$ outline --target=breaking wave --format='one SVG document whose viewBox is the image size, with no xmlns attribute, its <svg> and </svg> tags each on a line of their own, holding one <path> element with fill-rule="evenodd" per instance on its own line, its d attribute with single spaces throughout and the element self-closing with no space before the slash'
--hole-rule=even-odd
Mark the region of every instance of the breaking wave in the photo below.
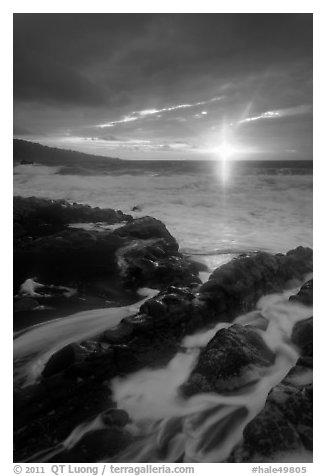
<svg viewBox="0 0 326 476">
<path fill-rule="evenodd" d="M 300 245 L 312 247 L 312 169 L 295 162 L 290 168 L 281 162 L 272 167 L 267 164 L 254 167 L 247 163 L 234 165 L 228 186 L 223 188 L 215 163 L 206 165 L 188 162 L 182 163 L 165 163 L 155 164 L 149 162 L 141 167 L 134 165 L 135 171 L 123 172 L 104 175 L 60 175 L 56 169 L 48 167 L 48 174 L 45 166 L 22 165 L 15 168 L 14 189 L 16 195 L 28 196 L 32 195 L 56 199 L 63 198 L 73 202 L 87 203 L 93 206 L 109 207 L 131 213 L 136 217 L 150 215 L 162 220 L 177 240 L 182 248 L 197 253 L 207 253 L 213 250 L 235 252 L 240 249 L 247 250 L 265 250 L 273 252 L 283 252 Z M 159 169 L 153 175 L 155 167 Z M 38 173 L 29 173 L 35 169 Z"/>
</svg>

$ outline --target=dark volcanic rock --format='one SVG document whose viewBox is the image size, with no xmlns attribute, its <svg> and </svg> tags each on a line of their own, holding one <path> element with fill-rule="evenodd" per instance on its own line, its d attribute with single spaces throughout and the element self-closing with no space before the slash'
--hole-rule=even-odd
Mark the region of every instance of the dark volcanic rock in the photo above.
<svg viewBox="0 0 326 476">
<path fill-rule="evenodd" d="M 243 441 L 236 448 L 233 452 L 228 461 L 231 462 L 268 462 L 279 453 L 283 453 L 287 451 L 299 451 L 303 449 L 312 450 L 312 409 L 313 405 L 312 394 L 312 385 L 300 387 L 280 384 L 270 392 L 264 409 L 245 427 L 243 434 Z"/>
<path fill-rule="evenodd" d="M 59 283 L 77 287 L 82 291 L 88 291 L 110 297 L 121 296 L 128 289 L 135 291 L 138 287 L 144 286 L 162 288 L 170 284 L 183 285 L 200 282 L 198 275 L 198 267 L 183 257 L 178 251 L 178 245 L 163 223 L 151 217 L 146 217 L 133 220 L 130 216 L 108 209 L 103 210 L 82 205 L 71 205 L 63 200 L 55 201 L 32 198 L 26 199 L 15 197 L 15 221 L 17 238 L 14 245 L 14 283 L 16 291 L 25 279 L 35 276 L 45 284 Z M 73 221 L 83 222 L 96 221 L 104 221 L 108 223 L 126 221 L 131 222 L 113 231 L 86 231 L 82 229 L 66 228 L 65 224 Z"/>
<path fill-rule="evenodd" d="M 99 413 L 105 412 L 116 406 L 109 397 L 110 393 L 107 385 L 100 384 L 92 378 L 86 381 L 77 384 L 75 379 L 62 378 L 58 375 L 46 380 L 46 386 L 42 383 L 36 385 L 34 389 L 27 388 L 19 391 L 14 400 L 15 450 L 15 461 L 24 461 L 32 455 L 48 448 L 55 447 L 57 443 L 66 439 L 69 435 L 80 423 L 89 419 L 95 419 Z"/>
<path fill-rule="evenodd" d="M 147 300 L 136 315 L 124 319 L 120 325 L 94 338 L 96 342 L 81 343 L 82 352 L 78 346 L 68 346 L 54 355 L 47 364 L 40 380 L 33 388 L 18 389 L 15 398 L 15 461 L 23 461 L 40 450 L 53 447 L 66 438 L 77 425 L 115 406 L 110 397 L 110 380 L 145 367 L 159 367 L 167 364 L 179 349 L 182 337 L 197 330 L 210 327 L 220 321 L 231 320 L 241 312 L 253 309 L 261 295 L 282 289 L 291 278 L 301 279 L 312 270 L 312 250 L 300 248 L 285 255 L 274 256 L 262 253 L 236 259 L 216 270 L 208 283 L 202 286 L 196 294 L 190 283 L 196 283 L 197 270 L 192 263 L 187 262 L 178 251 L 178 245 L 162 223 L 146 216 L 114 231 L 101 232 L 65 229 L 51 235 L 16 240 L 14 271 L 20 285 L 26 277 L 38 276 L 42 282 L 95 287 L 103 282 L 102 290 L 112 288 L 124 294 L 127 289 L 155 285 L 163 290 L 157 297 Z M 258 377 L 256 371 L 272 363 L 274 357 L 253 327 L 236 325 L 217 333 L 203 352 L 183 391 L 188 395 L 204 391 L 231 392 Z M 103 425 L 110 425 L 95 432 L 87 433 L 74 448 L 56 457 L 53 461 L 92 462 L 115 454 L 128 444 L 129 436 L 122 427 L 126 424 L 127 415 L 108 412 Z M 298 438 L 310 438 L 305 428 Z M 111 442 L 106 446 L 107 437 Z"/>
<path fill-rule="evenodd" d="M 117 252 L 118 260 L 125 282 L 130 286 L 137 287 L 146 285 L 161 289 L 169 285 L 181 286 L 188 285 L 195 283 L 199 285 L 201 281 L 198 276 L 199 267 L 196 267 L 194 263 L 182 256 L 178 251 L 178 244 L 162 223 L 149 217 L 136 220 L 132 223 L 120 228 L 115 231 L 116 235 L 124 237 L 131 237 L 133 240 L 123 247 Z"/>
<path fill-rule="evenodd" d="M 291 268 L 293 275 L 296 279 L 303 279 L 306 274 L 312 270 L 312 250 L 299 248 L 285 255 L 270 255 L 266 253 L 258 253 L 248 257 L 239 257 L 215 270 L 209 281 L 200 287 L 197 294 L 190 288 L 170 287 L 153 298 L 149 299 L 141 306 L 139 314 L 124 320 L 116 330 L 109 332 L 107 342 L 128 342 L 131 338 L 139 333 L 147 335 L 149 339 L 157 338 L 155 334 L 158 330 L 165 335 L 171 335 L 172 340 L 179 340 L 185 335 L 200 329 L 207 328 L 220 321 L 230 321 L 238 315 L 254 309 L 258 300 L 262 295 L 282 290 L 291 278 L 286 269 L 287 264 Z"/>
<path fill-rule="evenodd" d="M 121 409 L 117 409 L 113 408 L 114 409 L 110 409 L 102 414 L 101 416 L 103 423 L 109 426 L 113 426 L 124 427 L 130 420 L 129 416 L 127 412 Z"/>
<path fill-rule="evenodd" d="M 39 305 L 38 301 L 32 298 L 28 297 L 22 297 L 22 298 L 15 301 L 14 306 L 14 312 L 23 312 L 25 311 L 32 310 L 38 307 Z"/>
<path fill-rule="evenodd" d="M 108 232 L 103 233 L 91 232 L 80 230 L 69 229 L 56 234 L 42 237 L 26 243 L 14 249 L 14 272 L 15 282 L 20 284 L 29 277 L 37 276 L 41 282 L 50 284 L 54 282 L 71 285 L 75 287 L 77 283 L 86 285 L 96 279 L 99 280 L 107 277 L 109 273 L 115 280 L 119 274 L 119 269 L 115 257 L 115 253 L 123 243 L 122 240 Z"/>
<path fill-rule="evenodd" d="M 169 243 L 169 250 L 177 252 L 179 247 L 177 242 L 174 237 L 170 234 L 165 225 L 160 221 L 151 217 L 147 216 L 135 220 L 130 223 L 115 230 L 115 234 L 124 237 L 133 238 L 138 239 L 145 240 L 149 238 L 163 238 L 168 245 Z"/>
<path fill-rule="evenodd" d="M 131 435 L 125 430 L 115 427 L 111 427 L 113 428 L 101 429 L 86 433 L 76 445 L 71 449 L 58 454 L 49 461 L 53 462 L 94 463 L 108 458 L 113 456 L 125 448 L 132 440 Z"/>
<path fill-rule="evenodd" d="M 230 328 L 219 330 L 200 355 L 197 364 L 190 375 L 189 379 L 182 387 L 182 393 L 188 396 L 199 393 L 208 392 L 212 392 L 223 393 L 235 391 L 244 386 L 255 381 L 259 378 L 259 369 L 272 364 L 275 356 L 273 352 L 268 348 L 258 333 L 250 326 L 233 325 Z"/>
<path fill-rule="evenodd" d="M 273 255 L 263 252 L 259 252 L 249 256 L 243 255 L 222 266 L 214 271 L 207 282 L 203 284 L 199 291 L 201 298 L 205 300 L 213 306 L 219 314 L 224 314 L 226 319 L 230 314 L 234 318 L 234 312 L 246 312 L 252 309 L 256 304 L 259 298 L 265 294 L 281 291 L 286 285 L 290 281 L 295 279 L 302 280 L 305 275 L 312 271 L 312 250 L 308 248 L 299 247 L 294 250 L 289 251 L 286 255 L 281 254 Z"/>
<path fill-rule="evenodd" d="M 154 256 L 161 253 L 162 248 L 159 243 L 155 243 L 155 246 L 151 245 L 144 247 L 140 245 L 137 250 L 136 247 L 124 254 L 125 266 L 124 277 L 127 283 L 133 286 L 146 285 L 161 289 L 169 285 L 179 286 L 194 285 L 198 287 L 201 283 L 199 277 L 194 274 L 192 267 L 188 261 L 180 256 L 172 256 L 168 253 L 160 257 Z"/>
<path fill-rule="evenodd" d="M 302 357 L 313 357 L 313 317 L 297 322 L 294 327 L 291 338 L 292 341 L 298 348 Z"/>
<path fill-rule="evenodd" d="M 167 327 L 171 329 L 174 329 L 182 326 L 184 321 L 187 322 L 189 316 L 192 310 L 192 304 L 195 297 L 193 293 L 187 288 L 178 288 L 171 286 L 164 292 L 155 297 L 148 300 L 141 306 L 140 313 L 146 315 L 151 321 L 154 329 L 157 329 Z"/>
<path fill-rule="evenodd" d="M 297 303 L 303 304 L 307 306 L 312 306 L 313 304 L 313 280 L 311 279 L 302 286 L 299 292 L 295 295 L 290 297 L 290 301 Z"/>
<path fill-rule="evenodd" d="M 33 161 L 25 160 L 21 160 L 20 163 L 20 165 L 33 165 L 34 163 Z"/>
<path fill-rule="evenodd" d="M 313 317 L 297 322 L 294 326 L 292 333 L 291 339 L 298 349 L 300 353 L 299 365 L 302 365 L 308 367 L 312 367 L 313 347 Z M 311 279 L 303 285 L 298 293 L 289 298 L 290 301 L 296 304 L 302 304 L 306 306 L 313 306 L 313 280 Z"/>
<path fill-rule="evenodd" d="M 67 345 L 52 355 L 46 364 L 43 370 L 42 375 L 44 377 L 49 377 L 68 368 L 73 364 L 84 359 L 87 354 L 84 348 L 77 344 L 74 343 Z"/>
<path fill-rule="evenodd" d="M 132 216 L 123 214 L 121 211 L 116 211 L 112 209 L 101 209 L 97 207 L 93 208 L 87 205 L 79 204 L 75 203 L 71 204 L 65 200 L 55 200 L 32 197 L 26 198 L 15 196 L 13 202 L 14 229 L 16 237 L 29 236 L 35 238 L 55 233 L 64 229 L 65 225 L 72 223 L 103 222 L 111 224 L 127 221 L 132 221 Z"/>
</svg>

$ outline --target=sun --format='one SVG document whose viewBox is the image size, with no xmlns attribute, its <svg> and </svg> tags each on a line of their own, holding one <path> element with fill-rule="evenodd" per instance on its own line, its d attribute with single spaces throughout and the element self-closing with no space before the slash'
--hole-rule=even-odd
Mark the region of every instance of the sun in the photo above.
<svg viewBox="0 0 326 476">
<path fill-rule="evenodd" d="M 234 169 L 237 165 L 237 160 L 243 160 L 245 156 L 254 152 L 254 148 L 242 144 L 236 136 L 236 130 L 226 120 L 221 126 L 217 134 L 212 135 L 208 138 L 211 145 L 208 149 L 212 158 L 216 164 L 216 173 L 218 180 L 222 183 L 223 187 L 227 186 L 230 183 Z"/>
<path fill-rule="evenodd" d="M 220 160 L 225 161 L 226 161 L 232 157 L 235 153 L 235 149 L 231 144 L 227 142 L 223 142 L 217 149 L 216 151 L 219 156 L 220 156 Z"/>
</svg>

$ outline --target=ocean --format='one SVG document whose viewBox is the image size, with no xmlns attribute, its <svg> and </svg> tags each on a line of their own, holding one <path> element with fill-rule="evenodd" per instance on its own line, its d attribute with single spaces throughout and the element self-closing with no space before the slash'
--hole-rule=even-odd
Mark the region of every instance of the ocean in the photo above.
<svg viewBox="0 0 326 476">
<path fill-rule="evenodd" d="M 259 250 L 285 252 L 299 245 L 312 247 L 312 163 L 308 161 L 294 162 L 235 162 L 228 164 L 209 162 L 174 161 L 136 162 L 120 163 L 112 169 L 99 169 L 91 164 L 83 168 L 52 167 L 34 164 L 19 165 L 14 167 L 14 193 L 25 197 L 32 196 L 59 199 L 118 209 L 137 217 L 150 215 L 163 221 L 178 241 L 182 251 L 206 263 L 211 271 L 241 252 Z M 182 342 L 180 350 L 165 367 L 155 370 L 148 368 L 112 380 L 112 394 L 118 408 L 126 410 L 132 421 L 127 428 L 133 438 L 133 443 L 112 459 L 105 459 L 112 462 L 221 462 L 227 459 L 235 445 L 241 441 L 243 429 L 263 408 L 270 390 L 281 382 L 296 362 L 299 354 L 290 343 L 293 327 L 296 322 L 312 315 L 312 308 L 295 308 L 288 300 L 289 296 L 298 292 L 299 287 L 277 295 L 263 297 L 257 304 L 257 310 L 238 317 L 232 323 L 218 322 L 214 328 L 186 336 Z M 235 323 L 255 325 L 257 313 L 269 322 L 265 332 L 258 331 L 266 343 L 275 353 L 275 361 L 272 366 L 260 369 L 256 381 L 243 393 L 228 395 L 202 393 L 185 400 L 180 397 L 178 388 L 186 381 L 202 350 L 216 332 Z M 23 389 L 38 382 L 44 366 L 51 355 L 69 343 L 81 341 L 116 325 L 124 318 L 137 312 L 144 299 L 130 306 L 93 309 L 30 326 L 14 336 L 14 384 Z M 27 461 L 46 462 L 60 460 L 62 451 L 71 451 L 86 435 L 103 430 L 102 413 L 93 412 L 90 419 L 81 415 L 72 431 L 63 440 L 51 445 L 43 451 L 28 455 Z M 272 462 L 311 462 L 311 451 L 302 451 L 274 455 Z M 312 383 L 312 371 L 307 370 L 299 376 L 301 384 Z M 155 295 L 157 290 L 143 289 L 138 292 L 142 298 Z M 201 274 L 202 281 L 208 280 L 209 272 Z"/>
<path fill-rule="evenodd" d="M 215 255 L 246 251 L 261 250 L 273 252 L 283 252 L 300 245 L 312 247 L 313 214 L 312 210 L 313 170 L 311 161 L 259 161 L 231 162 L 227 164 L 227 172 L 222 163 L 211 161 L 121 161 L 117 166 L 97 169 L 96 164 L 79 167 L 53 167 L 41 165 L 19 165 L 14 168 L 14 195 L 33 196 L 57 199 L 62 198 L 72 202 L 86 203 L 95 206 L 119 209 L 136 217 L 150 215 L 163 221 L 171 233 L 178 240 L 181 250 L 189 254 L 206 256 L 213 263 Z"/>
</svg>

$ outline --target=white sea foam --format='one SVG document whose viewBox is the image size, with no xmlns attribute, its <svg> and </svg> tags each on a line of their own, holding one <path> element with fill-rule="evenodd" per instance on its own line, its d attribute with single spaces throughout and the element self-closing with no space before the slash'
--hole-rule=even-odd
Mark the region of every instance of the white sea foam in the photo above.
<svg viewBox="0 0 326 476">
<path fill-rule="evenodd" d="M 133 212 L 133 216 L 151 215 L 163 221 L 182 247 L 201 253 L 213 250 L 227 250 L 231 253 L 240 250 L 264 249 L 277 252 L 283 252 L 299 245 L 312 246 L 312 175 L 281 175 L 277 176 L 253 175 L 237 175 L 232 178 L 227 188 L 223 189 L 217 177 L 213 175 L 188 173 L 175 175 L 171 174 L 153 176 L 149 179 L 148 174 L 87 176 L 54 174 L 52 167 L 46 175 L 46 168 L 42 166 L 42 174 L 25 172 L 26 167 L 34 170 L 33 166 L 20 166 L 15 169 L 14 184 L 14 194 L 25 196 L 33 195 L 50 198 L 62 198 L 101 207 L 111 207 L 129 213 L 135 205 L 140 206 L 141 211 Z"/>
<path fill-rule="evenodd" d="M 88 231 L 97 231 L 99 232 L 112 231 L 121 227 L 125 225 L 128 222 L 121 222 L 113 224 L 108 225 L 102 222 L 98 222 L 96 223 L 90 222 L 92 223 L 71 223 L 68 225 L 70 229 L 71 228 L 82 229 Z"/>
<path fill-rule="evenodd" d="M 20 287 L 18 295 L 19 296 L 38 298 L 38 297 L 47 298 L 51 297 L 58 292 L 67 298 L 72 296 L 77 293 L 76 289 L 64 286 L 44 284 L 40 283 L 33 278 L 29 278 L 24 281 Z M 43 288 L 49 290 L 45 293 L 41 292 Z"/>
</svg>

